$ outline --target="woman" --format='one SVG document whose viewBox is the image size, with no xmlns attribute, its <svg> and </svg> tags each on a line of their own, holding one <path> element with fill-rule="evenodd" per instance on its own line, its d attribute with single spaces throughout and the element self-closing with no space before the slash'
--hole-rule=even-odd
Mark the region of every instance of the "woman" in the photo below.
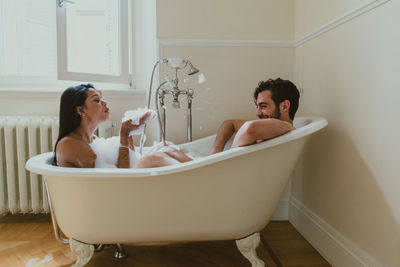
<svg viewBox="0 0 400 267">
<path fill-rule="evenodd" d="M 109 120 L 109 109 L 106 101 L 102 100 L 100 92 L 96 90 L 92 84 L 84 84 L 73 87 L 70 87 L 63 92 L 60 104 L 60 122 L 59 135 L 55 147 L 55 151 L 54 164 L 63 167 L 70 167 L 91 168 L 95 167 L 96 155 L 89 145 L 95 138 L 94 133 L 98 126 L 103 122 Z M 193 160 L 176 149 L 170 148 L 168 152 L 156 152 L 145 156 L 138 161 L 134 166 L 136 168 L 149 168 L 170 165 L 180 162 L 185 162 Z M 129 136 L 129 133 L 141 125 L 148 114 L 146 113 L 140 119 L 140 125 L 133 125 L 131 120 L 123 122 L 120 131 L 120 143 L 117 168 L 129 168 L 129 149 L 134 150 L 133 141 Z"/>
</svg>

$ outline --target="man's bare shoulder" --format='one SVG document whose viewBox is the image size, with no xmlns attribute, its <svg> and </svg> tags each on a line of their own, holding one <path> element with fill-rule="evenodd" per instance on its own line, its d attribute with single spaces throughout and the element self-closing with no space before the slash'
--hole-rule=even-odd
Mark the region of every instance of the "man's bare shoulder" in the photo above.
<svg viewBox="0 0 400 267">
<path fill-rule="evenodd" d="M 290 122 L 279 119 L 275 119 L 271 118 L 272 123 L 273 123 L 278 126 L 287 127 L 291 130 L 295 129 L 295 128 L 291 122 L 290 124 Z"/>
<path fill-rule="evenodd" d="M 292 123 L 280 119 L 270 118 L 267 118 L 263 119 L 255 120 L 256 123 L 257 121 L 260 125 L 261 124 L 267 125 L 271 127 L 284 128 L 291 130 L 295 129 L 295 128 Z"/>
<path fill-rule="evenodd" d="M 293 125 L 290 123 L 279 119 L 269 118 L 255 120 L 246 122 L 243 127 L 243 134 L 248 135 L 247 139 L 256 141 L 257 140 L 266 140 L 277 137 L 290 131 L 294 129 Z"/>
</svg>

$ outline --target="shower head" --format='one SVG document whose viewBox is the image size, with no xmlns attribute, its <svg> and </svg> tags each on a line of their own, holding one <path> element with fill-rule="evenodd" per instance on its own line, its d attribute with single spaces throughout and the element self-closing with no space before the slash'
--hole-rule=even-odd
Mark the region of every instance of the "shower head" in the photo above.
<svg viewBox="0 0 400 267">
<path fill-rule="evenodd" d="M 194 67 L 190 61 L 187 61 L 190 67 L 189 72 L 188 70 L 188 75 L 192 75 L 198 73 L 199 71 L 198 69 Z"/>
<path fill-rule="evenodd" d="M 193 66 L 193 65 L 189 60 L 177 58 L 168 58 L 163 60 L 163 63 L 167 63 L 167 64 L 170 68 L 177 69 L 182 69 L 189 65 L 188 75 L 192 75 L 198 73 L 199 71 L 198 69 Z"/>
<path fill-rule="evenodd" d="M 165 60 L 165 62 L 170 68 L 177 69 L 181 69 L 185 67 L 187 63 L 185 60 L 178 58 L 169 58 Z"/>
</svg>

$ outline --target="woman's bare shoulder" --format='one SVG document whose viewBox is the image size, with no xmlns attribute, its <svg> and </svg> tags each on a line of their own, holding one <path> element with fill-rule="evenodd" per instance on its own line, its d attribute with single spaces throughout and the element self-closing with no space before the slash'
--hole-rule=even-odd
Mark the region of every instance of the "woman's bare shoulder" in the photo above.
<svg viewBox="0 0 400 267">
<path fill-rule="evenodd" d="M 90 147 L 89 145 L 82 141 L 72 137 L 67 136 L 62 138 L 57 145 L 56 153 L 57 155 L 57 163 L 59 166 L 68 167 L 93 168 L 96 159 L 96 155 Z"/>
</svg>

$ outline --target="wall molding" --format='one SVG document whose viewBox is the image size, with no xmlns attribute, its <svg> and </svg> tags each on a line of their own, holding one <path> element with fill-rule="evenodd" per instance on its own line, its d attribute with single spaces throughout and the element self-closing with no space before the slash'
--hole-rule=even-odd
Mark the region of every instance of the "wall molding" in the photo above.
<svg viewBox="0 0 400 267">
<path fill-rule="evenodd" d="M 285 47 L 283 48 L 297 47 L 351 20 L 356 17 L 361 15 L 391 0 L 370 0 L 348 11 L 329 22 L 315 29 L 296 40 L 292 41 L 266 40 L 212 40 L 190 39 L 159 39 L 159 47 L 164 46 L 212 46 L 216 47 L 220 46 L 227 47 Z"/>
<path fill-rule="evenodd" d="M 346 12 L 335 19 L 319 27 L 295 41 L 293 43 L 294 47 L 300 46 L 306 42 L 315 38 L 341 25 L 351 20 L 356 17 L 365 13 L 391 0 L 370 0 Z"/>
<path fill-rule="evenodd" d="M 353 242 L 340 233 L 316 214 L 295 198 L 291 197 L 289 201 L 289 220 L 291 223 L 312 246 L 333 266 L 361 266 L 359 267 L 372 266 L 377 267 L 383 265 L 370 255 L 359 247 Z"/>
<path fill-rule="evenodd" d="M 211 40 L 189 39 L 159 39 L 160 46 L 215 46 L 236 47 L 234 46 L 243 47 L 293 47 L 293 41 L 286 41 L 264 40 Z"/>
</svg>

